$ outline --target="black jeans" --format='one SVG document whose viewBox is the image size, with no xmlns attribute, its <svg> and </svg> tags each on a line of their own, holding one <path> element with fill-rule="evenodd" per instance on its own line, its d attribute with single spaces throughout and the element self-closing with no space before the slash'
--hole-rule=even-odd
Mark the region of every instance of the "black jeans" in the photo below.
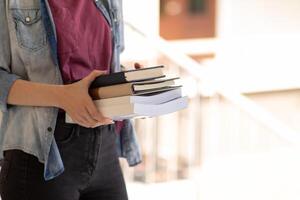
<svg viewBox="0 0 300 200">
<path fill-rule="evenodd" d="M 65 168 L 64 173 L 57 177 L 49 181 L 45 181 L 43 177 L 44 165 L 38 161 L 36 157 L 19 150 L 11 150 L 5 151 L 4 160 L 0 175 L 0 192 L 2 200 L 127 200 L 127 192 L 116 149 L 115 142 L 115 134 L 114 125 L 102 126 L 92 129 L 82 127 L 78 125 L 72 125 L 64 123 L 63 117 L 58 117 L 57 125 L 54 133 L 63 161 Z"/>
</svg>

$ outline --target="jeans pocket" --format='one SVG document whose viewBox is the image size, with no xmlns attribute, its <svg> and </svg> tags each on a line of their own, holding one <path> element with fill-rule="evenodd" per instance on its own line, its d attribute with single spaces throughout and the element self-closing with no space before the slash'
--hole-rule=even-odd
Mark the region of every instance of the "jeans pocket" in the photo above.
<svg viewBox="0 0 300 200">
<path fill-rule="evenodd" d="M 75 126 L 73 125 L 62 124 L 58 124 L 56 127 L 55 134 L 54 132 L 55 140 L 58 144 L 66 144 L 70 142 L 73 138 L 75 134 Z"/>
<path fill-rule="evenodd" d="M 12 8 L 11 11 L 12 15 L 15 25 L 17 39 L 20 46 L 25 49 L 32 52 L 37 51 L 46 46 L 47 42 L 47 37 L 46 33 L 45 28 L 41 19 L 41 13 L 40 9 L 30 9 Z"/>
</svg>

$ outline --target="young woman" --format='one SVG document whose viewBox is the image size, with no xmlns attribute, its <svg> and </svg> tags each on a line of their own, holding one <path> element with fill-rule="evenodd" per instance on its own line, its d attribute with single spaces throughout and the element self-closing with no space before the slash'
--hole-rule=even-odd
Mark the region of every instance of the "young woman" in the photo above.
<svg viewBox="0 0 300 200">
<path fill-rule="evenodd" d="M 2 200 L 94 200 L 109 199 L 118 200 L 128 199 L 123 177 L 117 156 L 126 157 L 130 166 L 138 164 L 141 160 L 135 138 L 135 134 L 130 121 L 126 120 L 121 123 L 115 123 L 101 114 L 94 104 L 88 93 L 89 86 L 96 77 L 106 73 L 120 71 L 119 55 L 123 48 L 123 32 L 121 0 L 1 0 L 0 5 L 0 105 L 3 116 L 0 132 L 0 158 L 3 158 L 0 176 L 0 192 Z M 77 124 L 66 124 L 64 119 L 67 112 Z M 93 128 L 97 123 L 102 126 Z"/>
</svg>

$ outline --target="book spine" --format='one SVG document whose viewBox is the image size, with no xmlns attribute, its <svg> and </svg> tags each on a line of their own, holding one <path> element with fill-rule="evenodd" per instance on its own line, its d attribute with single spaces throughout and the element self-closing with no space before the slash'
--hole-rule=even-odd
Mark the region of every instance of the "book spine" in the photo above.
<svg viewBox="0 0 300 200">
<path fill-rule="evenodd" d="M 131 88 L 131 83 L 126 83 L 128 84 L 123 84 L 108 86 L 104 87 L 94 88 L 89 90 L 90 94 L 90 95 L 94 100 L 111 98 L 125 96 L 129 96 L 134 94 Z"/>
</svg>

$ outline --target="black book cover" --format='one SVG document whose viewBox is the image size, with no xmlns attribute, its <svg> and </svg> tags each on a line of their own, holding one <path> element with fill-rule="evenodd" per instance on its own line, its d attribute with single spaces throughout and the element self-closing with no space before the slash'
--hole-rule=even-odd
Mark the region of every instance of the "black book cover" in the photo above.
<svg viewBox="0 0 300 200">
<path fill-rule="evenodd" d="M 125 76 L 124 72 L 119 72 L 110 74 L 104 75 L 102 75 L 98 77 L 91 83 L 90 87 L 91 89 L 101 87 L 113 85 L 124 83 L 128 82 L 127 81 L 125 77 Z"/>
<path fill-rule="evenodd" d="M 134 71 L 138 71 L 134 69 L 134 70 L 123 71 L 121 72 L 111 73 L 113 74 L 102 75 L 98 77 L 94 80 L 90 86 L 90 89 L 107 86 L 119 84 L 125 83 L 129 82 L 126 80 L 125 73 Z M 139 69 L 137 70 L 147 70 L 155 68 L 160 68 L 164 66 L 154 66 L 156 67 L 152 67 Z M 158 77 L 153 77 L 155 78 L 144 79 L 142 80 L 137 80 L 140 81 L 151 80 Z"/>
</svg>

